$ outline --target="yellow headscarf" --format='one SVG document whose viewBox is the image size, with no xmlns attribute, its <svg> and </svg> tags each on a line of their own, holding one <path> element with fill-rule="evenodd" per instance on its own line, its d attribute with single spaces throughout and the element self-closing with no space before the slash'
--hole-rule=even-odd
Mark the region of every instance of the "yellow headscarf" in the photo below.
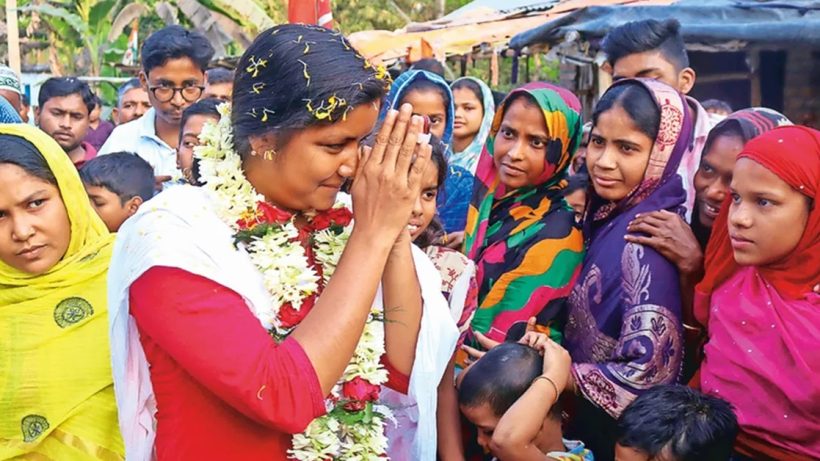
<svg viewBox="0 0 820 461">
<path fill-rule="evenodd" d="M 66 460 L 122 460 L 124 450 L 118 426 L 111 371 L 108 332 L 106 276 L 114 239 L 91 206 L 75 167 L 59 145 L 39 129 L 24 124 L 0 125 L 0 135 L 13 135 L 29 141 L 44 157 L 55 178 L 69 217 L 71 234 L 68 250 L 60 262 L 44 274 L 34 275 L 21 272 L 0 261 L 0 460 L 12 458 Z"/>
</svg>

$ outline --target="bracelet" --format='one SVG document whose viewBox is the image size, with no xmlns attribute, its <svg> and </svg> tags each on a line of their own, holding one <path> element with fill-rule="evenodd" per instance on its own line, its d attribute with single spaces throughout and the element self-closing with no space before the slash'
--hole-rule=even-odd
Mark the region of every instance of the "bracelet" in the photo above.
<svg viewBox="0 0 820 461">
<path fill-rule="evenodd" d="M 540 379 L 543 379 L 550 383 L 555 391 L 556 396 L 554 401 L 553 404 L 557 403 L 558 400 L 560 395 L 558 388 L 555 382 L 549 377 L 545 375 L 541 375 L 537 377 L 532 381 L 533 384 Z"/>
</svg>

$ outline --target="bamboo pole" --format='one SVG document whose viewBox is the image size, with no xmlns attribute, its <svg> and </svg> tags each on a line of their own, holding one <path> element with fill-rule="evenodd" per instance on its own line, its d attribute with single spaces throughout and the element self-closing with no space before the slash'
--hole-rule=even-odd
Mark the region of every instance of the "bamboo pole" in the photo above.
<svg viewBox="0 0 820 461">
<path fill-rule="evenodd" d="M 7 28 L 8 50 L 9 67 L 19 75 L 21 72 L 21 63 L 17 9 L 17 0 L 6 0 L 6 16 Z"/>
</svg>

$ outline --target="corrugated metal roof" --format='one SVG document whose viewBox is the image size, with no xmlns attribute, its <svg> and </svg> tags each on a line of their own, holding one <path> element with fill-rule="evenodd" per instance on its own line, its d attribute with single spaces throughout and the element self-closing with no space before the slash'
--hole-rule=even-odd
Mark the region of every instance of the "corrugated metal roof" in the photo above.
<svg viewBox="0 0 820 461">
<path fill-rule="evenodd" d="M 447 17 L 425 23 L 412 24 L 403 29 L 391 32 L 379 30 L 357 32 L 348 36 L 358 50 L 368 57 L 388 61 L 405 56 L 410 49 L 416 50 L 420 49 L 422 39 L 430 44 L 438 56 L 470 53 L 477 46 L 484 44 L 497 48 L 506 47 L 513 36 L 523 31 L 531 29 L 591 5 L 613 5 L 668 4 L 673 0 L 563 0 L 548 2 L 528 2 L 532 5 L 552 3 L 552 7 L 544 11 L 533 11 L 528 14 L 520 13 L 508 14 L 484 7 L 480 7 L 456 17 Z M 515 5 L 516 0 L 504 2 L 504 5 Z M 517 0 L 520 5 L 525 2 Z M 491 0 L 476 0 L 486 2 Z"/>
</svg>

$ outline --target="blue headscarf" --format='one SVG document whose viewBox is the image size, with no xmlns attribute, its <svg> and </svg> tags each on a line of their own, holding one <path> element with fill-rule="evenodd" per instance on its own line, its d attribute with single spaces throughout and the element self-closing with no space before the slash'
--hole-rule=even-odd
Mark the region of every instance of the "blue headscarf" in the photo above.
<svg viewBox="0 0 820 461">
<path fill-rule="evenodd" d="M 451 87 L 457 84 L 461 81 L 470 81 L 478 85 L 481 91 L 480 97 L 484 112 L 479 130 L 476 134 L 471 143 L 461 152 L 454 152 L 450 158 L 449 163 L 461 166 L 467 169 L 472 173 L 475 174 L 480 155 L 490 131 L 495 114 L 495 104 L 492 92 L 488 85 L 479 79 L 472 77 L 463 77 L 456 80 L 452 83 Z"/>
<path fill-rule="evenodd" d="M 19 114 L 14 108 L 4 97 L 0 97 L 0 123 L 4 124 L 21 123 L 23 122 Z"/>
<path fill-rule="evenodd" d="M 453 232 L 465 230 L 467 210 L 470 202 L 474 177 L 470 171 L 461 166 L 455 165 L 449 165 L 445 181 L 443 193 L 438 196 L 437 205 L 439 218 L 446 232 Z M 445 80 L 436 74 L 420 70 L 410 70 L 400 75 L 394 82 L 381 109 L 379 117 L 379 124 L 383 121 L 389 109 L 398 109 L 401 101 L 412 83 L 421 79 L 427 80 L 440 87 L 449 100 L 445 105 L 446 114 L 445 127 L 441 141 L 448 146 L 445 155 L 449 162 L 452 151 L 450 145 L 452 138 L 455 111 L 453 93 Z"/>
<path fill-rule="evenodd" d="M 399 110 L 400 102 L 404 97 L 411 84 L 418 80 L 427 80 L 439 87 L 443 90 L 449 100 L 445 102 L 446 119 L 444 133 L 442 137 L 442 142 L 448 145 L 448 157 L 450 150 L 449 146 L 452 140 L 455 110 L 453 94 L 447 82 L 441 77 L 436 74 L 427 71 L 417 70 L 410 70 L 400 75 L 394 82 L 387 96 L 385 104 L 382 106 L 379 118 L 379 122 L 383 121 L 386 116 L 388 110 L 393 109 Z"/>
</svg>

